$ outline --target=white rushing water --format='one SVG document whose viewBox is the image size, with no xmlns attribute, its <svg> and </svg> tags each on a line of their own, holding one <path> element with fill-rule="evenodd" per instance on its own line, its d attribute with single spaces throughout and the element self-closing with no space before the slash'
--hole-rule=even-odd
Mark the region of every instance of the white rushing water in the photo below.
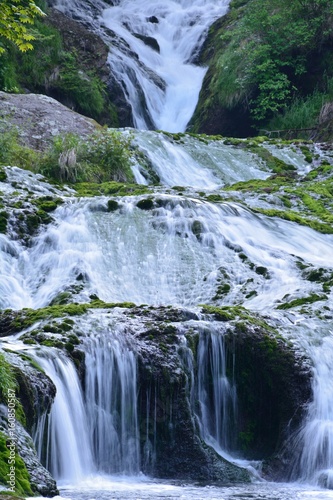
<svg viewBox="0 0 333 500">
<path fill-rule="evenodd" d="M 41 352 L 32 354 L 34 358 L 44 370 L 56 386 L 57 394 L 48 419 L 42 418 L 36 431 L 36 448 L 42 456 L 43 444 L 46 445 L 46 454 L 45 465 L 58 480 L 79 482 L 94 470 L 91 447 L 88 432 L 88 424 L 81 385 L 74 364 L 61 351 L 45 349 Z M 44 442 L 46 432 L 47 434 L 46 443 Z"/>
<path fill-rule="evenodd" d="M 313 398 L 302 428 L 291 440 L 294 456 L 289 479 L 332 488 L 333 464 L 333 348 L 331 323 L 332 295 L 328 290 L 323 297 L 323 281 L 306 279 L 306 272 L 317 269 L 330 280 L 333 268 L 333 236 L 320 234 L 304 226 L 256 214 L 235 202 L 211 203 L 200 198 L 194 189 L 183 195 L 170 194 L 171 190 L 159 187 L 150 195 L 117 197 L 119 208 L 113 212 L 107 212 L 108 197 L 78 199 L 64 196 L 64 204 L 53 213 L 54 220 L 25 246 L 11 234 L 0 234 L 0 308 L 45 307 L 65 291 L 74 302 L 89 302 L 95 295 L 107 302 L 129 302 L 193 307 L 204 302 L 217 306 L 241 305 L 280 321 L 282 334 L 305 351 L 313 363 Z M 99 315 L 89 327 L 81 320 L 86 357 L 86 370 L 82 388 L 72 363 L 60 353 L 48 350 L 37 354 L 38 360 L 57 386 L 57 396 L 48 422 L 43 417 L 36 434 L 38 452 L 43 453 L 42 441 L 47 433 L 48 458 L 47 465 L 60 481 L 72 483 L 98 471 L 107 474 L 138 474 L 140 470 L 140 454 L 138 444 L 137 385 L 135 355 L 126 339 L 126 329 L 116 320 L 105 325 Z M 167 136 L 146 131 L 137 133 L 135 139 L 165 186 L 181 185 L 209 191 L 227 183 L 266 176 L 251 153 L 215 143 L 205 144 L 188 137 L 176 144 Z M 202 438 L 222 454 L 233 455 L 232 422 L 237 414 L 237 389 L 225 373 L 223 338 L 205 327 L 198 346 L 198 360 L 187 359 L 188 366 L 198 363 L 197 380 L 191 380 L 192 404 L 196 401 Z M 54 188 L 28 174 L 13 169 L 7 183 L 0 183 L 3 196 L 14 197 L 14 189 L 24 189 L 44 195 L 61 195 Z M 283 303 L 312 294 L 321 296 L 315 304 L 285 311 L 276 308 Z M 148 430 L 142 461 L 152 463 L 156 444 L 148 440 Z M 289 490 L 287 494 L 282 487 L 273 494 L 278 500 L 298 496 L 301 490 Z M 115 498 L 144 498 L 143 493 L 134 493 L 136 487 L 129 492 L 116 491 Z M 157 486 L 158 494 L 167 498 L 180 498 L 181 491 L 166 492 L 163 486 Z M 205 493 L 192 489 L 184 493 L 183 498 L 206 498 Z M 136 205 L 148 198 L 152 199 L 152 208 L 143 211 Z M 83 499 L 85 493 L 69 490 L 64 496 Z M 258 498 L 270 498 L 258 485 Z M 209 395 L 206 382 L 211 377 L 214 381 Z M 147 394 L 147 407 L 152 404 L 154 394 Z M 248 493 L 237 489 L 234 499 Z M 228 499 L 228 492 L 213 493 Z M 104 493 L 97 493 L 93 498 L 103 498 Z M 298 165 L 297 154 L 292 160 Z"/>
<path fill-rule="evenodd" d="M 136 475 L 140 472 L 140 461 L 137 404 L 136 358 L 133 351 L 129 349 L 124 333 L 125 327 L 117 324 L 116 318 L 112 324 L 98 316 L 92 323 L 81 320 L 80 327 L 86 336 L 83 340 L 85 355 L 85 369 L 84 394 L 73 362 L 60 351 L 47 348 L 40 350 L 29 349 L 29 353 L 45 371 L 55 384 L 57 392 L 50 414 L 41 418 L 35 433 L 36 448 L 41 459 L 44 459 L 46 466 L 60 483 L 81 482 L 89 475 L 99 472 Z"/>
<path fill-rule="evenodd" d="M 103 12 L 103 23 L 129 44 L 130 52 L 121 47 L 111 50 L 109 58 L 110 64 L 130 99 L 133 113 L 135 127 L 140 129 L 151 128 L 173 131 L 184 131 L 194 111 L 205 72 L 205 68 L 196 66 L 191 62 L 197 54 L 209 27 L 216 19 L 223 16 L 227 11 L 229 0 L 214 1 L 210 0 L 171 0 L 167 1 L 133 0 L 120 0 L 117 5 Z M 142 96 L 144 97 L 146 108 L 142 109 Z M 139 56 L 137 61 L 134 57 L 132 51 Z"/>
<path fill-rule="evenodd" d="M 0 303 L 2 308 L 44 307 L 62 291 L 73 291 L 76 300 L 87 302 L 90 294 L 96 294 L 104 301 L 166 304 L 189 306 L 212 301 L 219 285 L 228 284 L 230 289 L 223 297 L 214 299 L 216 304 L 231 305 L 240 301 L 253 310 L 264 311 L 275 307 L 287 294 L 291 297 L 302 290 L 302 296 L 321 291 L 321 285 L 303 279 L 297 264 L 299 260 L 325 268 L 333 268 L 333 236 L 322 235 L 308 228 L 289 222 L 256 215 L 233 203 L 214 204 L 175 196 L 161 195 L 157 197 L 154 210 L 141 210 L 136 205 L 143 197 L 125 197 L 119 200 L 120 209 L 111 213 L 106 211 L 107 198 L 71 202 L 59 207 L 55 213 L 56 223 L 48 226 L 45 231 L 35 238 L 32 247 L 24 249 L 17 243 L 13 244 L 3 235 L 0 257 L 5 272 L 0 281 L 1 290 Z"/>
<path fill-rule="evenodd" d="M 139 129 L 161 129 L 169 131 L 184 131 L 195 109 L 206 69 L 193 63 L 211 24 L 217 19 L 226 14 L 230 0 L 158 0 L 118 0 L 112 7 L 101 0 L 92 7 L 89 1 L 65 0 L 55 0 L 55 6 L 62 11 L 86 22 L 110 44 L 109 62 L 112 73 L 120 85 L 132 110 L 134 126 Z"/>
<path fill-rule="evenodd" d="M 235 445 L 235 423 L 237 419 L 237 393 L 236 386 L 233 380 L 227 377 L 226 370 L 227 366 L 226 357 L 226 350 L 223 339 L 220 331 L 214 331 L 214 326 L 208 325 L 202 331 L 199 339 L 197 364 L 198 368 L 197 381 L 197 396 L 200 408 L 199 420 L 201 429 L 201 435 L 205 441 L 207 443 L 227 458 L 230 458 L 227 454 L 236 450 Z M 209 394 L 209 380 L 213 388 L 212 394 Z"/>
<path fill-rule="evenodd" d="M 203 141 L 187 134 L 182 137 L 179 143 L 165 134 L 148 131 L 131 131 L 134 143 L 146 157 L 154 172 L 158 175 L 161 184 L 168 186 L 184 186 L 204 190 L 214 190 L 233 183 L 253 179 L 266 179 L 270 174 L 261 160 L 249 151 L 224 144 L 222 140 Z M 149 182 L 142 175 L 139 168 L 133 169 L 137 183 L 146 184 Z M 300 155 L 294 154 L 300 164 Z"/>
</svg>

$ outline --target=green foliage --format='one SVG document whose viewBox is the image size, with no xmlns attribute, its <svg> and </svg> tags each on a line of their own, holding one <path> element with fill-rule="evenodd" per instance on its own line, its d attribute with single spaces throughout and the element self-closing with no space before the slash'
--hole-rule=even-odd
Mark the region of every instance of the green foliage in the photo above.
<svg viewBox="0 0 333 500">
<path fill-rule="evenodd" d="M 100 182 L 117 181 L 123 182 L 133 180 L 133 175 L 130 168 L 130 160 L 131 156 L 130 145 L 130 137 L 126 137 L 116 130 L 107 129 L 103 129 L 93 134 L 84 140 L 73 134 L 68 134 L 64 136 L 57 136 L 54 140 L 52 147 L 43 155 L 39 162 L 39 171 L 44 175 L 61 182 Z"/>
<path fill-rule="evenodd" d="M 33 48 L 32 42 L 35 38 L 33 31 L 27 27 L 33 24 L 36 18 L 44 15 L 43 11 L 31 0 L 2 0 L 0 4 L 0 54 L 5 52 L 8 42 L 15 44 L 20 51 L 24 52 Z"/>
<path fill-rule="evenodd" d="M 211 58 L 211 62 L 194 121 L 195 128 L 200 115 L 206 121 L 216 106 L 228 109 L 244 109 L 249 112 L 256 126 L 261 126 L 282 112 L 286 113 L 287 127 L 283 118 L 271 128 L 301 128 L 311 126 L 319 115 L 320 105 L 328 99 L 328 81 L 333 77 L 333 69 L 331 59 L 333 32 L 332 18 L 333 14 L 333 3 L 329 0 L 250 0 L 246 2 L 233 0 L 230 4 L 230 11 L 226 18 L 215 31 L 211 30 L 211 44 L 206 50 L 204 59 Z M 292 124 L 293 113 L 288 111 L 290 104 L 300 112 Z M 310 102 L 312 109 L 306 109 Z"/>
<path fill-rule="evenodd" d="M 103 111 L 104 103 L 105 86 L 97 76 L 93 72 L 89 71 L 84 72 L 79 68 L 76 53 L 64 53 L 59 75 L 58 79 L 54 86 L 66 97 L 75 103 L 77 111 L 92 117 L 97 117 Z"/>
<path fill-rule="evenodd" d="M 330 78 L 326 81 L 323 92 L 316 89 L 311 94 L 304 97 L 299 95 L 295 97 L 291 103 L 283 113 L 275 115 L 265 127 L 269 130 L 290 130 L 311 128 L 317 125 L 319 115 L 323 105 L 333 99 L 333 78 Z M 302 138 L 306 137 L 305 131 L 300 130 L 301 131 L 297 132 L 292 136 Z"/>
<path fill-rule="evenodd" d="M 131 149 L 131 136 L 126 137 L 119 132 L 113 129 L 109 129 L 105 128 L 89 137 L 89 140 L 85 142 L 83 154 L 84 161 L 89 165 L 94 174 L 98 177 L 100 182 L 106 182 L 112 180 L 119 182 L 125 182 L 129 180 L 133 180 L 133 175 L 130 168 Z M 94 166 L 98 166 L 98 170 L 94 172 Z"/>
<path fill-rule="evenodd" d="M 7 92 L 17 93 L 19 90 L 19 85 L 17 77 L 15 60 L 14 56 L 15 50 L 11 47 L 9 47 L 8 50 L 3 53 L 0 53 L 0 89 Z"/>
<path fill-rule="evenodd" d="M 3 354 L 0 352 L 0 401 L 5 405 L 7 401 L 7 394 L 8 390 L 15 390 L 17 385 L 14 372 L 10 364 L 6 360 Z"/>
<path fill-rule="evenodd" d="M 34 43 L 34 50 L 23 54 L 16 54 L 16 69 L 17 77 L 21 84 L 32 90 L 42 90 L 44 86 L 49 87 L 57 76 L 57 72 L 61 63 L 63 55 L 63 51 L 62 40 L 59 31 L 44 22 L 36 21 L 35 25 L 36 31 L 36 39 Z"/>
<path fill-rule="evenodd" d="M 19 495 L 29 496 L 33 496 L 30 483 L 30 478 L 28 472 L 22 459 L 16 452 L 15 455 L 15 463 L 11 466 L 15 467 L 15 492 Z M 8 475 L 10 471 L 10 466 L 9 462 L 11 459 L 10 455 L 10 451 L 7 447 L 7 439 L 4 433 L 0 432 L 0 483 L 8 486 L 7 482 L 8 480 Z"/>
<path fill-rule="evenodd" d="M 67 134 L 64 136 L 57 136 L 55 137 L 51 146 L 41 157 L 39 161 L 38 168 L 39 172 L 49 178 L 62 182 L 76 182 L 76 181 L 81 173 L 82 168 L 78 158 L 81 152 L 81 142 L 78 136 L 71 134 Z"/>
<path fill-rule="evenodd" d="M 1 131 L 2 126 L 0 129 L 0 165 L 9 166 L 17 166 L 24 169 L 32 170 L 34 166 L 38 160 L 38 153 L 31 149 L 20 144 L 18 131 L 14 128 L 10 130 L 6 131 Z"/>
</svg>

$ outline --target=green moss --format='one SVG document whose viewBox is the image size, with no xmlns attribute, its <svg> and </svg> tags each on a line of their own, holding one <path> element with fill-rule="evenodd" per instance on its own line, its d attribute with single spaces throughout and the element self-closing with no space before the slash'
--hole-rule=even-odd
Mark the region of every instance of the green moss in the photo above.
<svg viewBox="0 0 333 500">
<path fill-rule="evenodd" d="M 101 183 L 87 182 L 76 183 L 76 184 L 72 186 L 80 197 L 86 197 L 106 195 L 112 195 L 123 196 L 134 195 L 134 196 L 148 193 L 150 192 L 150 188 L 146 186 L 134 184 L 126 184 L 113 181 Z"/>
<path fill-rule="evenodd" d="M 271 154 L 267 149 L 258 145 L 255 142 L 253 145 L 251 144 L 248 145 L 248 149 L 255 154 L 264 161 L 269 170 L 277 174 L 284 174 L 296 170 L 296 167 L 287 163 Z"/>
<path fill-rule="evenodd" d="M 116 307 L 127 308 L 131 308 L 135 307 L 135 304 L 129 302 L 119 303 L 106 303 L 100 300 L 95 300 L 88 304 L 86 303 L 82 304 L 74 303 L 62 305 L 55 305 L 35 310 L 26 308 L 19 311 L 14 311 L 10 310 L 0 311 L 0 325 L 3 324 L 3 333 L 8 335 L 12 333 L 18 332 L 31 326 L 38 321 L 48 320 L 65 316 L 75 316 L 85 314 L 90 309 L 111 309 Z M 62 329 L 61 324 L 54 327 L 57 333 L 61 333 Z M 71 325 L 68 319 L 66 319 L 67 324 Z M 48 332 L 51 326 L 47 326 Z"/>
<path fill-rule="evenodd" d="M 22 353 L 18 353 L 16 354 L 25 361 L 29 362 L 30 365 L 35 369 L 42 373 L 45 373 L 43 368 L 32 358 L 29 357 Z"/>
<path fill-rule="evenodd" d="M 295 222 L 301 225 L 307 226 L 321 233 L 328 234 L 333 234 L 333 229 L 332 225 L 323 223 L 312 219 L 300 216 L 297 212 L 291 211 L 284 211 L 276 209 L 262 209 L 256 208 L 255 211 L 263 214 L 270 217 L 278 217 L 288 221 Z"/>
<path fill-rule="evenodd" d="M 7 396 L 8 390 L 15 390 L 17 386 L 15 375 L 14 371 L 12 367 L 6 360 L 4 355 L 0 353 L 0 402 L 6 405 L 7 400 Z"/>
<path fill-rule="evenodd" d="M 310 296 L 301 298 L 295 299 L 289 302 L 286 302 L 277 306 L 277 309 L 284 310 L 291 309 L 289 308 L 297 307 L 301 306 L 305 304 L 311 304 L 315 302 L 323 300 L 327 300 L 328 296 L 324 295 L 311 294 Z"/>
<path fill-rule="evenodd" d="M 38 209 L 40 211 L 48 213 L 53 211 L 60 205 L 64 203 L 63 199 L 50 196 L 46 196 L 44 197 L 36 198 L 31 200 L 31 201 Z"/>
<path fill-rule="evenodd" d="M 12 442 L 4 433 L 0 432 L 0 482 L 7 486 L 8 476 L 11 470 L 10 468 L 11 466 L 15 468 L 15 493 L 19 495 L 29 496 L 33 496 L 33 494 L 30 483 L 30 477 L 23 461 L 21 457 L 15 452 L 15 457 L 12 456 L 11 451 L 7 447 L 7 441 L 10 445 Z"/>
<path fill-rule="evenodd" d="M 249 314 L 243 307 L 239 306 L 233 306 L 217 307 L 209 305 L 202 305 L 202 312 L 204 313 L 213 315 L 214 318 L 219 321 L 228 321 L 233 320 L 240 317 L 243 318 L 243 317 L 248 318 Z"/>
<path fill-rule="evenodd" d="M 7 175 L 4 169 L 0 167 L 0 182 L 6 182 L 7 178 Z"/>
<path fill-rule="evenodd" d="M 7 224 L 9 216 L 6 211 L 1 211 L 0 214 L 0 233 L 6 233 L 7 229 Z"/>
<path fill-rule="evenodd" d="M 223 283 L 223 284 L 218 286 L 216 292 L 215 296 L 211 299 L 214 300 L 218 300 L 230 292 L 231 287 L 229 283 Z"/>
</svg>

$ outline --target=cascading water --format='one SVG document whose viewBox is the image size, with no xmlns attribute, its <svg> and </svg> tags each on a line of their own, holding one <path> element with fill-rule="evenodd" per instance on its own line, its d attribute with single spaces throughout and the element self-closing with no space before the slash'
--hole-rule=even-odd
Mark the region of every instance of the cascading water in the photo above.
<svg viewBox="0 0 333 500">
<path fill-rule="evenodd" d="M 292 478 L 332 486 L 333 396 L 329 382 L 332 377 L 332 346 L 330 318 L 318 304 L 325 303 L 327 308 L 332 308 L 332 293 L 328 290 L 323 297 L 322 282 L 304 277 L 310 269 L 330 276 L 333 266 L 333 237 L 290 222 L 258 215 L 234 202 L 209 203 L 193 189 L 182 194 L 159 187 L 149 195 L 117 197 L 118 207 L 114 212 L 107 212 L 108 197 L 75 200 L 66 193 L 63 204 L 53 213 L 54 221 L 25 246 L 9 234 L 0 236 L 1 288 L 0 308 L 45 307 L 65 291 L 73 302 L 89 302 L 95 295 L 107 302 L 131 301 L 138 304 L 188 306 L 207 303 L 219 306 L 240 304 L 253 311 L 267 314 L 281 323 L 281 334 L 302 347 L 313 361 L 314 381 L 314 398 L 309 408 L 308 416 L 295 442 L 296 452 Z M 127 332 L 116 324 L 101 325 L 101 319 L 96 316 L 93 328 L 87 329 L 82 319 L 80 330 L 86 355 L 86 376 L 83 386 L 84 397 L 73 366 L 65 357 L 39 353 L 38 360 L 57 385 L 58 394 L 47 429 L 50 453 L 48 465 L 57 476 L 64 480 L 79 478 L 96 470 L 132 474 L 140 470 L 136 400 L 136 359 L 125 339 Z M 189 382 L 193 406 L 199 402 L 201 433 L 206 441 L 225 452 L 233 453 L 234 443 L 229 429 L 237 411 L 235 385 L 225 374 L 223 335 L 211 326 L 200 338 L 198 361 L 187 359 L 188 369 L 198 363 L 198 378 Z M 152 163 L 157 163 L 171 148 L 174 159 L 180 150 L 188 158 L 197 159 L 198 174 L 195 180 L 181 160 L 177 164 L 179 178 L 172 178 L 173 172 L 166 173 L 162 181 L 170 187 L 176 179 L 198 189 L 200 175 L 205 176 L 202 157 L 211 148 L 204 146 L 202 151 L 191 138 L 183 145 L 174 145 L 148 131 L 137 135 L 137 143 L 143 144 Z M 320 298 L 307 311 L 278 308 L 288 300 L 316 295 Z M 206 188 L 213 188 L 225 183 L 217 172 L 228 170 L 209 163 L 210 173 Z M 143 461 L 153 462 L 156 443 L 146 439 Z M 16 172 L 17 177 L 9 180 L 33 190 L 33 181 Z M 231 174 L 231 181 L 249 178 L 237 168 Z M 152 406 L 155 395 L 147 393 L 146 407 Z M 147 211 L 140 209 L 140 201 L 150 201 Z M 38 428 L 39 444 L 46 431 Z M 67 455 L 69 439 L 74 453 Z M 80 455 L 82 441 L 87 452 Z M 61 424 L 66 414 L 70 423 Z M 208 387 L 207 379 L 214 380 Z"/>
<path fill-rule="evenodd" d="M 94 6 L 99 11 L 100 17 L 96 17 L 93 22 L 94 29 L 111 45 L 109 61 L 112 72 L 121 86 L 131 107 L 135 127 L 139 129 L 161 129 L 169 131 L 184 131 L 194 111 L 206 69 L 193 64 L 210 25 L 217 19 L 226 14 L 230 0 L 194 0 L 190 2 L 186 0 L 151 1 L 147 0 L 118 0 L 112 8 L 104 2 L 100 2 Z M 55 7 L 75 17 L 91 23 L 92 16 L 86 14 L 92 10 L 88 2 L 56 0 Z"/>
<path fill-rule="evenodd" d="M 97 471 L 111 473 L 138 474 L 140 467 L 137 404 L 136 358 L 124 339 L 124 329 L 115 319 L 113 323 L 96 318 L 86 322 L 78 321 L 77 328 L 86 333 L 83 342 L 85 354 L 85 367 L 84 394 L 74 366 L 71 360 L 60 351 L 56 353 L 48 348 L 42 352 L 30 350 L 30 353 L 56 385 L 57 393 L 50 415 L 41 419 L 35 433 L 36 447 L 46 466 L 59 481 L 76 482 Z"/>
<path fill-rule="evenodd" d="M 58 391 L 48 419 L 41 419 L 35 435 L 36 441 L 36 447 L 42 459 L 44 454 L 45 434 L 47 434 L 45 450 L 45 465 L 58 480 L 65 481 L 79 481 L 94 470 L 92 458 L 91 445 L 88 432 L 88 423 L 84 406 L 84 401 L 80 382 L 74 365 L 61 351 L 55 352 L 49 349 L 41 352 L 32 354 L 39 364 L 54 383 Z"/>
<path fill-rule="evenodd" d="M 93 333 L 85 341 L 86 348 L 85 367 L 85 388 L 86 408 L 95 465 L 98 470 L 110 473 L 138 474 L 140 470 L 140 457 L 137 406 L 137 392 L 136 359 L 134 354 L 124 342 L 124 331 L 116 324 L 111 327 L 96 326 Z"/>
<path fill-rule="evenodd" d="M 223 338 L 223 332 L 219 331 L 214 331 L 214 327 L 210 324 L 209 329 L 205 329 L 201 332 L 199 340 L 197 366 L 198 366 L 197 381 L 197 395 L 199 403 L 199 421 L 201 429 L 201 434 L 206 443 L 213 447 L 221 454 L 230 458 L 227 454 L 236 450 L 235 435 L 235 423 L 237 420 L 237 397 L 236 386 L 232 378 L 227 376 L 226 370 L 227 366 L 226 357 L 226 351 Z"/>
<path fill-rule="evenodd" d="M 291 478 L 295 480 L 300 478 L 305 482 L 310 481 L 333 490 L 333 387 L 332 383 L 333 371 L 333 333 L 331 328 L 323 329 L 323 325 L 315 324 L 303 328 L 309 340 L 307 348 L 314 363 L 313 400 L 310 404 L 307 417 L 301 429 L 293 439 L 294 455 L 295 456 L 291 473 Z M 322 339 L 313 339 L 313 329 L 317 329 L 319 334 L 324 335 Z"/>
</svg>

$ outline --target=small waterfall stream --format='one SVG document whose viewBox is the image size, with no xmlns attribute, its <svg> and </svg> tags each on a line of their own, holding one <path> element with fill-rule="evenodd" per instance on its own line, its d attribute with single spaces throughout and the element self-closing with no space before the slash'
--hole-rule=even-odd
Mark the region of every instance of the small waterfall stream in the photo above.
<svg viewBox="0 0 333 500">
<path fill-rule="evenodd" d="M 41 419 L 39 427 L 36 431 L 36 449 L 39 450 L 40 456 L 44 455 L 43 448 L 45 447 L 45 465 L 59 481 L 72 481 L 77 482 L 87 475 L 93 472 L 94 468 L 91 445 L 88 430 L 88 422 L 86 414 L 83 394 L 77 372 L 72 361 L 60 351 L 55 352 L 49 348 L 38 354 L 33 354 L 34 358 L 45 371 L 55 384 L 57 390 L 57 394 L 48 419 Z M 45 432 L 47 436 L 45 446 Z"/>
<path fill-rule="evenodd" d="M 198 357 L 197 390 L 200 409 L 199 419 L 201 430 L 201 434 L 206 443 L 213 447 L 222 455 L 227 457 L 229 452 L 236 452 L 235 434 L 236 430 L 234 425 L 237 421 L 237 393 L 236 386 L 232 378 L 227 376 L 227 372 L 226 351 L 221 331 L 214 331 L 214 327 L 209 327 L 209 330 L 201 332 L 198 348 Z"/>
<path fill-rule="evenodd" d="M 124 342 L 122 329 L 115 327 L 113 332 L 105 330 L 90 335 L 86 342 L 85 375 L 85 387 L 86 409 L 91 441 L 93 448 L 94 462 L 98 470 L 110 473 L 119 473 L 131 475 L 138 474 L 140 470 L 140 457 L 137 408 L 137 388 L 136 359 L 134 354 Z"/>
<path fill-rule="evenodd" d="M 75 483 L 98 471 L 115 474 L 136 475 L 140 470 L 140 457 L 138 428 L 136 359 L 134 353 L 129 348 L 124 337 L 124 329 L 115 322 L 111 325 L 102 325 L 99 317 L 99 325 L 81 322 L 82 331 L 87 332 L 84 341 L 85 363 L 84 393 L 73 362 L 59 350 L 46 349 L 29 352 L 55 384 L 57 393 L 50 415 L 41 419 L 35 434 L 36 448 L 39 452 L 40 457 L 45 459 L 45 465 L 59 481 Z"/>
</svg>

